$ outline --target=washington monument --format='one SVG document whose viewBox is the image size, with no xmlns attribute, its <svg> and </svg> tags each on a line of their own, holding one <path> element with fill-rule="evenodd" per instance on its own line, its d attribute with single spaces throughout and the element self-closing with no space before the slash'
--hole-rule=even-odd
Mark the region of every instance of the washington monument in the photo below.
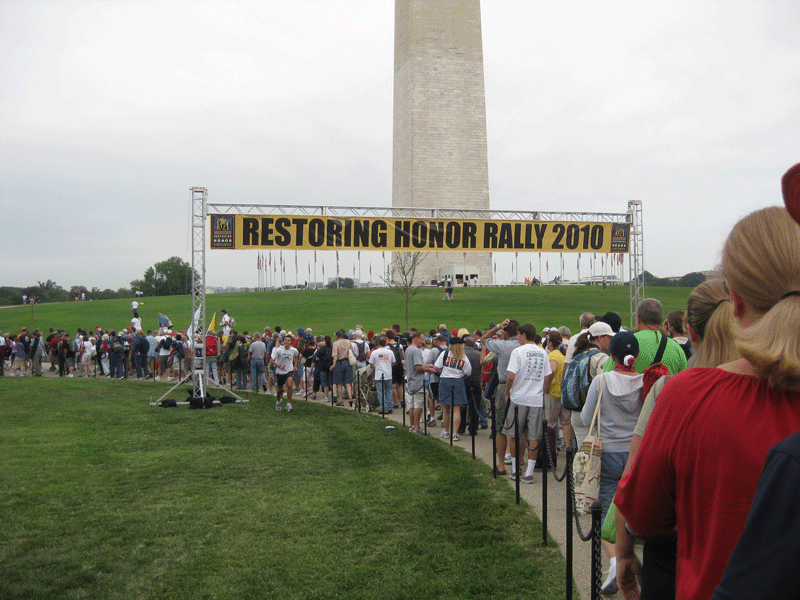
<svg viewBox="0 0 800 600">
<path fill-rule="evenodd" d="M 480 7 L 480 0 L 396 0 L 395 13 L 393 172 L 393 207 L 489 210 L 486 116 Z M 488 253 L 442 252 L 428 255 L 416 275 L 428 281 L 450 274 L 478 275 L 480 284 L 493 283 L 491 260 Z"/>
</svg>

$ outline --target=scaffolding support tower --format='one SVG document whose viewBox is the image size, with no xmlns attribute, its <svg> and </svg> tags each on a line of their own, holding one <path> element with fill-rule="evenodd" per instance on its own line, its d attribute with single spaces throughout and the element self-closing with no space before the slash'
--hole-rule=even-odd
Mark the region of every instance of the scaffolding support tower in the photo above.
<svg viewBox="0 0 800 600">
<path fill-rule="evenodd" d="M 206 239 L 207 189 L 203 187 L 191 187 L 192 201 L 192 223 L 191 228 L 192 250 L 191 264 L 192 268 L 192 291 L 191 306 L 192 314 L 190 335 L 194 336 L 197 331 L 206 332 L 205 294 L 206 286 L 205 279 L 206 275 L 205 260 Z M 206 352 L 204 334 L 199 355 L 195 352 L 192 363 L 193 398 L 205 398 Z"/>
<path fill-rule="evenodd" d="M 645 296 L 644 265 L 643 233 L 642 222 L 642 202 L 637 200 L 629 200 L 628 205 L 628 217 L 630 225 L 629 238 L 630 242 L 629 255 L 630 301 L 630 324 L 632 330 L 636 325 L 636 309 L 639 303 Z"/>
</svg>

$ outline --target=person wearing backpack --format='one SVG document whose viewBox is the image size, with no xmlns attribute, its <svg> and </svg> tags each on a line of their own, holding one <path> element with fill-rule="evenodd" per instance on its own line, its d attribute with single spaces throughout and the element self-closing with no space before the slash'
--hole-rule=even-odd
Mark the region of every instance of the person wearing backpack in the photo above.
<svg viewBox="0 0 800 600">
<path fill-rule="evenodd" d="M 134 364 L 136 372 L 137 380 L 149 377 L 149 372 L 147 362 L 147 357 L 150 347 L 149 343 L 141 330 L 137 330 L 136 335 L 132 344 L 134 355 Z"/>
<path fill-rule="evenodd" d="M 639 344 L 640 352 L 636 362 L 637 372 L 643 373 L 646 368 L 652 364 L 659 347 L 663 334 L 659 331 L 663 321 L 663 306 L 659 300 L 652 298 L 645 298 L 638 305 L 636 309 L 637 329 L 635 335 Z M 668 338 L 661 361 L 673 375 L 687 368 L 687 359 L 683 348 L 673 340 Z M 606 362 L 604 371 L 608 372 L 614 369 L 612 362 Z"/>
<path fill-rule="evenodd" d="M 124 348 L 122 338 L 118 336 L 115 330 L 111 330 L 109 333 L 109 344 L 110 348 L 109 357 L 109 379 L 124 379 L 123 360 Z"/>
<path fill-rule="evenodd" d="M 638 341 L 633 332 L 621 331 L 612 338 L 609 347 L 613 369 L 601 374 L 592 381 L 587 396 L 586 404 L 580 414 L 584 426 L 590 427 L 598 405 L 598 430 L 602 447 L 599 499 L 602 509 L 600 522 L 603 522 L 610 507 L 627 461 L 633 435 L 642 406 L 643 375 L 637 372 L 636 359 L 640 352 Z M 614 545 L 602 539 L 602 546 L 610 560 L 606 578 L 601 589 L 603 595 L 613 594 L 617 592 L 616 573 L 616 555 Z"/>
<path fill-rule="evenodd" d="M 207 371 L 211 377 L 218 386 L 219 384 L 218 364 L 219 348 L 219 340 L 215 332 L 209 332 L 205 337 L 205 348 Z"/>
<path fill-rule="evenodd" d="M 171 332 L 168 330 L 161 330 L 160 334 L 156 336 L 157 346 L 157 356 L 160 375 L 166 375 L 166 381 L 172 381 L 172 377 L 173 373 L 171 365 L 168 364 L 168 360 L 170 356 L 172 343 Z M 160 377 L 156 375 L 155 380 L 159 381 Z"/>
<path fill-rule="evenodd" d="M 585 402 L 589 387 L 594 378 L 604 371 L 604 367 L 609 357 L 608 348 L 614 332 L 610 325 L 602 321 L 598 321 L 590 326 L 587 332 L 579 334 L 577 338 L 573 360 L 565 366 L 561 384 L 561 404 L 563 408 L 573 411 L 571 423 L 573 427 L 582 427 L 580 412 Z"/>
</svg>

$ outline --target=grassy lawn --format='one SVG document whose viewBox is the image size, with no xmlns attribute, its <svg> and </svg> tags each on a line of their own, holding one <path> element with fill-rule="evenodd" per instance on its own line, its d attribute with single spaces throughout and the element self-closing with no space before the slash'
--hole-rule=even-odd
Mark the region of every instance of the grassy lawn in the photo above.
<svg viewBox="0 0 800 600">
<path fill-rule="evenodd" d="M 5 455 L 0 467 L 0 598 L 48 599 L 61 598 L 136 599 L 361 598 L 524 598 L 528 600 L 564 597 L 564 561 L 555 546 L 541 548 L 541 524 L 526 506 L 517 507 L 508 481 L 494 481 L 488 466 L 433 439 L 385 429 L 385 420 L 296 400 L 294 413 L 275 413 L 273 399 L 252 395 L 252 402 L 205 410 L 150 408 L 147 400 L 166 385 L 128 381 L 0 377 L 0 439 Z M 249 295 L 226 303 L 243 312 Z"/>
<path fill-rule="evenodd" d="M 599 315 L 611 309 L 623 315 L 623 324 L 629 324 L 629 287 L 564 287 L 455 288 L 453 302 L 442 302 L 442 289 L 424 288 L 411 300 L 409 325 L 426 331 L 444 322 L 450 329 L 463 326 L 471 330 L 488 327 L 490 322 L 500 322 L 506 317 L 532 322 L 539 328 L 566 325 L 576 332 L 579 315 L 587 310 Z M 377 331 L 394 323 L 405 327 L 404 304 L 398 292 L 385 289 L 361 289 L 357 290 L 337 290 L 257 292 L 207 296 L 207 312 L 209 323 L 213 313 L 225 309 L 236 318 L 238 330 L 252 332 L 277 325 L 294 330 L 299 326 L 313 328 L 315 333 L 331 334 L 341 327 L 348 329 L 362 323 L 367 330 Z M 47 304 L 0 309 L 0 330 L 18 332 L 22 326 L 47 331 L 48 327 L 61 328 L 73 332 L 79 327 L 92 331 L 97 324 L 105 329 L 129 326 L 131 317 L 130 300 L 108 300 L 104 301 Z M 187 327 L 192 316 L 187 295 L 157 298 L 144 298 L 140 313 L 146 329 L 156 329 L 158 311 L 167 314 L 180 329 Z M 672 310 L 684 310 L 691 288 L 649 287 L 646 294 L 662 301 L 665 315 Z"/>
</svg>

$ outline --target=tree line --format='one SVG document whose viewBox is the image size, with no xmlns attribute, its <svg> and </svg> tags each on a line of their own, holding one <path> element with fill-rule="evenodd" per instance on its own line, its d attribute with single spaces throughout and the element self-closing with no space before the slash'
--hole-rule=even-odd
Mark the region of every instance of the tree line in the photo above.
<svg viewBox="0 0 800 600">
<path fill-rule="evenodd" d="M 190 293 L 192 281 L 192 269 L 190 265 L 178 257 L 172 257 L 148 268 L 141 279 L 136 279 L 130 282 L 130 287 L 114 290 L 95 287 L 89 289 L 83 285 L 74 285 L 68 290 L 50 279 L 43 283 L 39 281 L 36 286 L 20 287 L 6 286 L 0 287 L 0 306 L 23 305 L 23 295 L 29 301 L 35 297 L 39 303 L 73 301 L 77 299 L 92 300 L 102 300 L 134 297 L 138 291 L 145 296 L 157 296 L 184 295 Z"/>
</svg>

